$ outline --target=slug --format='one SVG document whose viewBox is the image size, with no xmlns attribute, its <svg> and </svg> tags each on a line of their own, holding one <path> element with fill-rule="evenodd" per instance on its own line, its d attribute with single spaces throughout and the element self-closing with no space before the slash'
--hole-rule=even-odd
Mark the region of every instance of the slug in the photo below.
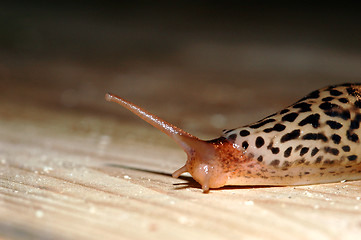
<svg viewBox="0 0 361 240">
<path fill-rule="evenodd" d="M 213 140 L 204 141 L 146 111 L 132 103 L 112 94 L 106 94 L 106 100 L 120 104 L 169 136 L 185 151 L 188 157 L 186 164 L 171 175 L 176 178 L 185 172 L 189 172 L 196 181 L 201 184 L 203 192 L 208 192 L 210 188 L 219 188 L 226 185 L 266 185 L 279 186 L 317 184 L 361 179 L 361 147 L 360 142 L 361 130 L 360 126 L 361 118 L 361 84 L 348 84 L 329 86 L 312 92 L 292 105 L 257 122 L 236 129 L 224 130 L 222 136 Z"/>
</svg>

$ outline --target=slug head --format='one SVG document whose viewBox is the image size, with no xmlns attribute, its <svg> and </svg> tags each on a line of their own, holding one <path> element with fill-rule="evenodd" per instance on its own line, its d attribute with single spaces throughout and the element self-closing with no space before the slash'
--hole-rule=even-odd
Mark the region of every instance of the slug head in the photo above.
<svg viewBox="0 0 361 240">
<path fill-rule="evenodd" d="M 204 192 L 208 192 L 210 188 L 218 188 L 224 186 L 228 179 L 232 159 L 242 159 L 243 156 L 239 150 L 223 137 L 209 141 L 204 141 L 165 121 L 139 107 L 134 104 L 119 97 L 108 93 L 105 97 L 106 100 L 118 103 L 163 132 L 169 136 L 184 149 L 188 157 L 186 164 L 181 168 L 174 172 L 172 176 L 176 178 L 185 172 L 189 172 L 196 181 L 201 184 Z M 234 158 L 235 155 L 239 158 Z"/>
<path fill-rule="evenodd" d="M 196 181 L 201 184 L 204 192 L 208 192 L 210 188 L 218 188 L 226 185 L 228 178 L 230 175 L 230 164 L 232 160 L 232 156 L 235 155 L 241 154 L 234 146 L 223 137 L 209 141 L 200 140 L 196 138 L 180 137 L 187 147 L 183 148 L 187 154 L 188 158 L 186 164 L 181 168 L 174 172 L 172 176 L 176 178 L 185 172 L 189 172 Z"/>
</svg>

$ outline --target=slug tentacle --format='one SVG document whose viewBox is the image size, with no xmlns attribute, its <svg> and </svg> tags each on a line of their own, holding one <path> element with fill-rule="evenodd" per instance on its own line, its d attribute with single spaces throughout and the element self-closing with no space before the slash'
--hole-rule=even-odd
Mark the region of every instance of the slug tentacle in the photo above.
<svg viewBox="0 0 361 240">
<path fill-rule="evenodd" d="M 178 178 L 182 173 L 186 173 L 188 170 L 187 171 L 187 166 L 185 165 L 183 166 L 174 172 L 172 175 L 173 178 Z"/>
<path fill-rule="evenodd" d="M 217 149 L 213 143 L 201 140 L 185 131 L 163 120 L 138 106 L 115 95 L 107 93 L 105 97 L 106 101 L 114 102 L 119 104 L 135 114 L 150 124 L 163 132 L 173 139 L 176 143 L 180 145 L 186 153 L 188 157 L 187 163 L 180 169 L 174 172 L 172 176 L 176 178 L 185 172 L 189 172 L 197 182 L 199 182 L 202 186 L 203 191 L 206 192 L 211 188 L 217 188 L 226 184 L 226 176 L 222 175 L 222 171 L 220 171 L 219 160 L 220 155 L 217 151 Z"/>
<path fill-rule="evenodd" d="M 189 172 L 195 180 L 201 184 L 203 191 L 207 192 L 210 188 L 217 188 L 227 185 L 297 185 L 322 183 L 361 179 L 361 84 L 346 84 L 326 87 L 312 92 L 292 105 L 255 123 L 238 128 L 224 131 L 222 136 L 214 140 L 204 141 L 159 118 L 128 101 L 111 94 L 106 94 L 106 100 L 120 104 L 169 136 L 183 148 L 188 157 L 186 164 L 173 173 L 173 177 L 178 177 L 185 172 Z"/>
</svg>

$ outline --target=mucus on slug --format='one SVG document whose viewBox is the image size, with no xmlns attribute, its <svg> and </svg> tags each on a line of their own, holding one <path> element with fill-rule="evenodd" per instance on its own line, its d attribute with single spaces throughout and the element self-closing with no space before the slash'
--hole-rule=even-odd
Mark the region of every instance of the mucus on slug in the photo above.
<svg viewBox="0 0 361 240">
<path fill-rule="evenodd" d="M 237 129 L 225 130 L 222 136 L 213 140 L 204 141 L 148 112 L 132 103 L 108 92 L 105 97 L 107 101 L 118 103 L 172 138 L 186 153 L 188 158 L 185 165 L 173 173 L 173 177 L 178 178 L 183 172 L 189 172 L 196 181 L 201 184 L 204 192 L 208 192 L 210 188 L 219 188 L 226 185 L 298 185 L 322 183 L 361 179 L 361 149 L 359 136 L 361 136 L 360 124 L 361 118 L 361 84 L 343 84 L 342 85 L 330 86 L 314 91 L 294 104 L 255 123 Z"/>
</svg>

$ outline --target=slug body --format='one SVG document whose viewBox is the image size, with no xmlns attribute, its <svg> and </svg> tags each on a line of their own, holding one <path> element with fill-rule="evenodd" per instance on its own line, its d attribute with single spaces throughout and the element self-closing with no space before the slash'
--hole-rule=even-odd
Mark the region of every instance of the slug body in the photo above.
<svg viewBox="0 0 361 240">
<path fill-rule="evenodd" d="M 331 86 L 314 91 L 294 104 L 255 123 L 237 129 L 225 130 L 220 138 L 208 141 L 203 141 L 155 116 L 135 105 L 112 94 L 106 94 L 106 100 L 116 102 L 123 106 L 165 133 L 178 143 L 187 154 L 188 159 L 185 165 L 173 173 L 173 177 L 177 177 L 185 172 L 189 172 L 195 180 L 201 184 L 203 191 L 207 192 L 210 188 L 217 188 L 227 185 L 298 185 L 322 183 L 361 179 L 361 146 L 360 142 L 361 132 L 360 124 L 361 120 L 361 84 L 343 84 L 335 86 Z"/>
</svg>

